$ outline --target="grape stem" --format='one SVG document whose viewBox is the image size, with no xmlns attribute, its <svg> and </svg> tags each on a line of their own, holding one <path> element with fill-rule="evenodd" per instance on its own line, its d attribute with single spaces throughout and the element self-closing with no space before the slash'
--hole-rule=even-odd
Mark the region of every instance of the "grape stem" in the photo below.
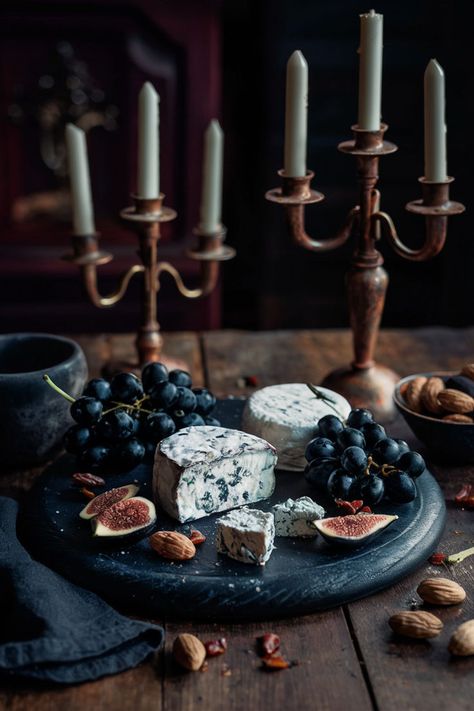
<svg viewBox="0 0 474 711">
<path fill-rule="evenodd" d="M 43 374 L 43 380 L 54 390 L 65 399 L 73 404 L 75 402 L 75 398 L 74 398 L 63 390 L 58 386 L 54 383 L 48 374 Z"/>
<path fill-rule="evenodd" d="M 330 408 L 334 410 L 340 421 L 343 422 L 340 413 L 334 405 L 335 401 L 330 398 L 319 390 L 311 383 L 306 383 L 307 386 L 316 397 L 316 398 L 321 400 L 327 404 Z"/>
</svg>

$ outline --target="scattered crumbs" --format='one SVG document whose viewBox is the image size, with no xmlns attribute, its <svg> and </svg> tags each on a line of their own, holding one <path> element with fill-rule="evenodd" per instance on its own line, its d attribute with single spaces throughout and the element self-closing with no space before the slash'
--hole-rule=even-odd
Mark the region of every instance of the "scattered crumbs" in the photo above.
<svg viewBox="0 0 474 711">
<path fill-rule="evenodd" d="M 229 583 L 228 586 L 230 588 L 235 588 L 235 585 L 233 583 Z"/>
<path fill-rule="evenodd" d="M 209 667 L 207 660 L 205 660 L 202 665 L 200 669 L 198 670 L 201 672 L 207 672 L 208 670 L 208 665 Z"/>
<path fill-rule="evenodd" d="M 60 531 L 61 533 L 65 531 L 64 530 L 63 528 L 60 528 Z"/>
<path fill-rule="evenodd" d="M 232 671 L 228 665 L 226 664 L 222 665 L 221 676 L 225 676 L 227 677 L 232 676 Z"/>
<path fill-rule="evenodd" d="M 56 510 L 55 513 L 58 514 L 61 512 L 58 510 Z"/>
<path fill-rule="evenodd" d="M 260 591 L 261 593 L 261 588 L 260 586 L 256 586 L 255 589 L 255 591 L 259 593 Z"/>
<path fill-rule="evenodd" d="M 121 552 L 120 550 L 121 555 L 125 555 L 126 552 L 122 550 Z"/>
</svg>

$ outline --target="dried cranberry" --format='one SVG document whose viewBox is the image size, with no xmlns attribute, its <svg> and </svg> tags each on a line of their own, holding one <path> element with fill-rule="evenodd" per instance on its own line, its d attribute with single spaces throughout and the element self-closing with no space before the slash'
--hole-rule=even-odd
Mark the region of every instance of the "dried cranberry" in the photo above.
<svg viewBox="0 0 474 711">
<path fill-rule="evenodd" d="M 88 486 L 105 486 L 105 480 L 99 476 L 91 473 L 82 473 L 75 473 L 71 476 L 77 483 L 82 484 Z"/>
<path fill-rule="evenodd" d="M 227 648 L 227 643 L 226 638 L 222 638 L 218 639 L 209 641 L 204 644 L 206 651 L 206 656 L 211 657 L 218 656 L 224 654 Z"/>
<path fill-rule="evenodd" d="M 257 638 L 258 650 L 259 656 L 266 657 L 274 654 L 280 647 L 280 638 L 275 634 L 271 633 L 267 633 Z"/>
<path fill-rule="evenodd" d="M 264 657 L 262 660 L 262 665 L 264 669 L 271 671 L 275 671 L 289 668 L 291 664 L 280 655 L 273 655 L 268 657 Z"/>
<path fill-rule="evenodd" d="M 206 540 L 206 536 L 199 531 L 194 529 L 191 529 L 191 530 L 187 537 L 192 541 L 195 546 L 199 545 L 205 542 Z"/>
</svg>

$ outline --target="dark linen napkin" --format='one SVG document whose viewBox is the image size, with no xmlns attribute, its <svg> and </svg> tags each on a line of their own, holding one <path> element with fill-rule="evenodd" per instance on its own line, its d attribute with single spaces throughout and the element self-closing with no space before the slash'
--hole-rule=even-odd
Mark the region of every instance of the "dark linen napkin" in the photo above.
<svg viewBox="0 0 474 711">
<path fill-rule="evenodd" d="M 65 684 L 82 682 L 117 673 L 135 666 L 160 647 L 164 638 L 164 630 L 158 626 L 130 619 L 121 615 L 96 595 L 70 583 L 40 563 L 33 560 L 18 540 L 16 532 L 17 502 L 10 498 L 0 497 L 0 675 Z"/>
</svg>

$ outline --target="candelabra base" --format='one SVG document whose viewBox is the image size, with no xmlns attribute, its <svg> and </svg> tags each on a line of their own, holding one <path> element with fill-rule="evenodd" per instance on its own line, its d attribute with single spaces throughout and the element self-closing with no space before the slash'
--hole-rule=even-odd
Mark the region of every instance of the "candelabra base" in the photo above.
<svg viewBox="0 0 474 711">
<path fill-rule="evenodd" d="M 339 393 L 349 401 L 352 407 L 360 407 L 367 408 L 372 411 L 377 421 L 388 422 L 394 419 L 396 412 L 392 397 L 395 384 L 401 377 L 390 369 L 380 364 L 375 364 L 367 368 L 361 369 L 352 366 L 338 369 L 328 374 L 321 383 L 322 386 L 327 387 Z"/>
<path fill-rule="evenodd" d="M 137 362 L 133 362 L 130 360 L 111 360 L 104 364 L 101 372 L 102 376 L 109 380 L 115 375 L 121 372 L 128 372 L 132 373 L 138 377 L 141 375 L 141 367 Z M 168 370 L 179 369 L 190 371 L 190 364 L 183 360 L 175 357 L 162 354 L 159 359 L 159 362 L 165 364 Z"/>
</svg>

